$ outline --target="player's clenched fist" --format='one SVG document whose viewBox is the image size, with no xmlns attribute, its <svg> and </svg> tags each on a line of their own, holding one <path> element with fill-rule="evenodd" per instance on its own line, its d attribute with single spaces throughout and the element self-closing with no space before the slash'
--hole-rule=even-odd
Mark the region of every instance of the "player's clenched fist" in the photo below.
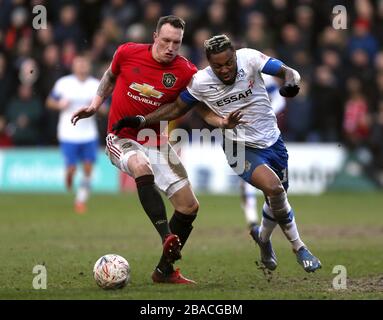
<svg viewBox="0 0 383 320">
<path fill-rule="evenodd" d="M 279 91 L 280 95 L 284 97 L 293 97 L 297 95 L 300 89 L 298 85 L 285 85 L 281 87 Z"/>
</svg>

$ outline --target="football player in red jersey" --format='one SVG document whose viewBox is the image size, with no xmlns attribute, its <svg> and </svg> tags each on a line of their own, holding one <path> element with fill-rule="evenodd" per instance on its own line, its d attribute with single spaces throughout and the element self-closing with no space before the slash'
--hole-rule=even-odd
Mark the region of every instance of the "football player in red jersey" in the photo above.
<svg viewBox="0 0 383 320">
<path fill-rule="evenodd" d="M 162 239 L 163 247 L 162 256 L 152 275 L 153 282 L 180 283 L 195 283 L 180 274 L 179 269 L 174 269 L 173 265 L 175 261 L 181 258 L 181 251 L 192 230 L 192 223 L 196 217 L 199 205 L 189 182 L 185 169 L 180 161 L 169 161 L 169 157 L 173 159 L 179 158 L 167 141 L 161 134 L 159 124 L 149 127 L 156 132 L 157 140 L 154 146 L 138 138 L 139 129 L 127 128 L 113 128 L 113 124 L 126 116 L 145 115 L 150 113 L 162 105 L 174 101 L 177 97 L 186 87 L 197 68 L 190 62 L 178 54 L 182 41 L 185 24 L 183 20 L 175 16 L 166 16 L 159 19 L 154 36 L 154 44 L 127 43 L 121 45 L 116 51 L 111 64 L 103 76 L 96 95 L 90 105 L 82 108 L 72 115 L 73 126 L 79 120 L 95 114 L 106 98 L 112 94 L 112 102 L 109 114 L 106 153 L 115 166 L 135 179 L 140 202 Z M 157 187 L 166 194 L 174 208 L 175 212 L 168 223 L 165 206 Z"/>
</svg>

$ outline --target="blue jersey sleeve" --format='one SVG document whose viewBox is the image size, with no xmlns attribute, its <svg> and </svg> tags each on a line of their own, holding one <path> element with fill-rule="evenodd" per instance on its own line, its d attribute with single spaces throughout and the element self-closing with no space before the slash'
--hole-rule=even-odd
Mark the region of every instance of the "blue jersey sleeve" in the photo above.
<svg viewBox="0 0 383 320">
<path fill-rule="evenodd" d="M 270 86 L 266 86 L 266 91 L 267 89 L 268 94 L 271 94 L 277 90 L 278 90 L 278 87 L 275 85 L 268 85 Z"/>
<path fill-rule="evenodd" d="M 61 95 L 57 93 L 52 90 L 50 94 L 49 95 L 51 98 L 57 101 L 60 100 L 61 96 Z"/>
<path fill-rule="evenodd" d="M 284 63 L 279 60 L 274 58 L 270 58 L 266 63 L 261 71 L 263 73 L 271 75 L 275 75 L 279 72 L 281 67 L 283 64 Z"/>
<path fill-rule="evenodd" d="M 189 106 L 191 106 L 199 102 L 195 97 L 191 95 L 187 89 L 185 89 L 180 95 L 181 100 L 187 104 Z"/>
</svg>

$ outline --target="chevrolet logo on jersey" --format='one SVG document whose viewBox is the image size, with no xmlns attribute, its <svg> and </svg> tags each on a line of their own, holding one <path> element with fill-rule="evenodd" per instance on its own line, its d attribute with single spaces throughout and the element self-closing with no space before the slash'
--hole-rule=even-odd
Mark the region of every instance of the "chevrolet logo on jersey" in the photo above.
<svg viewBox="0 0 383 320">
<path fill-rule="evenodd" d="M 154 90 L 154 86 L 149 85 L 145 83 L 144 84 L 140 84 L 133 82 L 130 86 L 130 88 L 136 91 L 138 91 L 140 96 L 149 97 L 147 98 L 153 97 L 159 99 L 163 96 L 164 93 L 161 92 L 155 89 Z"/>
</svg>

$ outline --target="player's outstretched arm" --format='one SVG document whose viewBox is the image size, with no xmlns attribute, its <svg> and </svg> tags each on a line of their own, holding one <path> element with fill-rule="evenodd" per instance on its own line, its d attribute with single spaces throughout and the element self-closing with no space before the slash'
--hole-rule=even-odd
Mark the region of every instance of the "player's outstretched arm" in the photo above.
<svg viewBox="0 0 383 320">
<path fill-rule="evenodd" d="M 74 126 L 80 119 L 87 118 L 95 114 L 100 108 L 103 103 L 104 103 L 105 99 L 111 95 L 113 91 L 117 77 L 113 74 L 110 66 L 104 74 L 102 78 L 98 87 L 97 93 L 93 99 L 90 106 L 86 106 L 78 110 L 71 116 L 71 121 Z"/>
<path fill-rule="evenodd" d="M 118 134 L 120 130 L 126 127 L 131 128 L 141 128 L 157 123 L 161 121 L 170 121 L 175 119 L 183 115 L 189 111 L 192 107 L 184 102 L 179 96 L 174 102 L 163 105 L 159 108 L 151 113 L 145 116 L 140 115 L 134 116 L 129 116 L 125 117 L 118 121 L 119 122 L 114 123 L 112 127 L 116 134 Z"/>
<path fill-rule="evenodd" d="M 242 121 L 243 113 L 239 110 L 233 111 L 225 117 L 220 116 L 215 113 L 204 104 L 198 104 L 196 110 L 199 115 L 203 119 L 209 124 L 215 127 L 226 129 L 231 129 L 235 128 L 238 124 L 242 124 L 246 123 L 243 119 Z"/>
<path fill-rule="evenodd" d="M 166 104 L 162 106 L 153 112 L 145 116 L 145 125 L 149 125 L 163 121 L 170 121 L 176 119 L 190 111 L 193 106 L 186 103 L 179 97 L 172 103 Z"/>
</svg>

